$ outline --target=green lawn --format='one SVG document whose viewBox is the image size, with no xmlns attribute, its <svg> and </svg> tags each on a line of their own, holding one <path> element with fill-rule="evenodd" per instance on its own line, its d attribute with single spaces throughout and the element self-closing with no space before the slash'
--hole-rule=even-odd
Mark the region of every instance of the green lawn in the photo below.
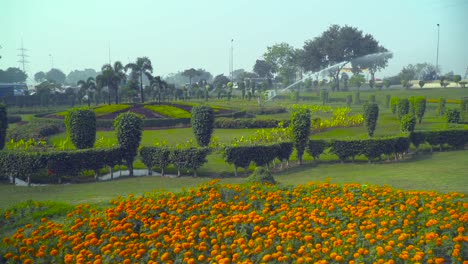
<svg viewBox="0 0 468 264">
<path fill-rule="evenodd" d="M 310 161 L 301 166 L 294 165 L 290 168 L 276 173 L 275 178 L 282 184 L 291 185 L 304 184 L 310 182 L 318 182 L 329 181 L 333 183 L 350 183 L 350 182 L 375 185 L 388 185 L 396 189 L 411 190 L 433 190 L 441 192 L 460 192 L 468 195 L 468 184 L 466 172 L 468 171 L 468 151 L 453 151 L 449 152 L 443 152 L 420 154 L 406 161 L 377 164 L 369 164 L 365 162 L 348 163 L 342 164 L 335 162 L 317 162 Z M 193 178 L 189 176 L 177 178 L 171 178 L 155 176 L 144 176 L 146 177 L 124 178 L 106 182 L 25 187 L 0 184 L 0 209 L 4 209 L 20 202 L 28 200 L 43 201 L 51 200 L 75 204 L 85 203 L 96 204 L 102 204 L 117 196 L 126 196 L 130 194 L 141 195 L 146 192 L 159 191 L 168 191 L 177 192 L 183 189 L 197 186 L 212 179 L 208 177 Z M 245 183 L 246 178 L 232 178 L 221 178 L 221 183 Z M 205 175 L 202 168 L 199 175 Z M 224 167 L 233 167 L 225 164 Z M 217 162 L 222 165 L 222 160 Z"/>
</svg>

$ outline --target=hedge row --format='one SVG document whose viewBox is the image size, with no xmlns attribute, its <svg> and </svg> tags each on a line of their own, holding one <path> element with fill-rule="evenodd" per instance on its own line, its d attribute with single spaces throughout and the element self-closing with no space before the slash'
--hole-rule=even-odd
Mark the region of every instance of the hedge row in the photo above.
<svg viewBox="0 0 468 264">
<path fill-rule="evenodd" d="M 121 163 L 121 158 L 122 154 L 120 148 L 111 148 L 107 149 L 92 149 L 69 151 L 28 152 L 24 151 L 0 151 L 0 175 L 12 177 L 14 183 L 16 178 L 30 182 L 30 175 L 38 170 L 47 169 L 49 176 L 55 177 L 60 184 L 63 176 L 75 176 L 84 171 L 89 170 L 94 170 L 95 179 L 97 179 L 98 171 L 106 166 L 113 167 Z"/>
<path fill-rule="evenodd" d="M 383 154 L 388 155 L 386 156 L 394 155 L 396 159 L 408 150 L 410 142 L 409 138 L 405 137 L 395 137 L 391 138 L 372 139 L 360 140 L 334 140 L 330 141 L 320 140 L 308 140 L 306 151 L 315 159 L 318 159 L 320 155 L 324 153 L 326 149 L 330 148 L 330 153 L 337 155 L 341 162 L 343 162 L 350 159 L 354 161 L 355 157 L 359 155 L 363 155 L 367 157 L 370 163 L 371 162 L 376 159 L 380 159 Z"/>
<path fill-rule="evenodd" d="M 197 175 L 197 171 L 201 166 L 207 162 L 206 157 L 210 152 L 209 148 L 198 148 L 192 147 L 184 149 L 172 149 L 165 147 L 142 147 L 140 150 L 140 156 L 142 161 L 148 169 L 148 174 L 151 175 L 154 167 L 157 167 L 161 169 L 161 175 L 165 176 L 164 169 L 171 164 L 178 169 L 178 176 L 180 176 L 180 170 L 193 170 L 195 178 Z"/>
<path fill-rule="evenodd" d="M 431 153 L 434 146 L 439 146 L 440 152 L 442 149 L 442 145 L 446 144 L 456 149 L 463 149 L 468 142 L 468 130 L 463 130 L 459 129 L 457 130 L 448 130 L 432 131 L 414 132 L 410 134 L 410 139 L 412 144 L 417 148 L 418 148 L 420 144 L 427 143 L 431 146 Z"/>
<path fill-rule="evenodd" d="M 41 120 L 39 121 L 32 121 L 20 126 L 18 126 L 14 129 L 8 130 L 7 135 L 7 140 L 14 139 L 14 141 L 18 141 L 21 139 L 27 139 L 32 138 L 36 140 L 40 140 L 52 135 L 62 132 L 65 128 L 62 120 L 49 120 L 45 122 Z"/>
<path fill-rule="evenodd" d="M 162 118 L 160 119 L 143 119 L 143 127 L 147 128 L 150 127 L 167 127 L 186 126 L 190 125 L 190 118 Z M 99 128 L 112 129 L 114 120 L 106 120 L 98 119 L 95 125 Z"/>
<path fill-rule="evenodd" d="M 286 127 L 289 123 L 289 120 L 264 119 L 258 119 L 244 118 L 240 119 L 224 118 L 216 118 L 214 124 L 214 128 L 230 129 L 245 128 L 273 128 L 278 127 L 279 122 L 283 122 Z"/>
<path fill-rule="evenodd" d="M 291 154 L 293 150 L 293 142 L 282 142 L 280 143 L 265 145 L 235 146 L 229 146 L 224 149 L 224 160 L 228 163 L 234 165 L 235 171 L 235 176 L 237 176 L 237 168 L 240 167 L 244 168 L 245 171 L 253 161 L 257 166 L 266 166 L 275 160 L 276 158 L 283 162 L 284 161 L 288 162 Z"/>
</svg>

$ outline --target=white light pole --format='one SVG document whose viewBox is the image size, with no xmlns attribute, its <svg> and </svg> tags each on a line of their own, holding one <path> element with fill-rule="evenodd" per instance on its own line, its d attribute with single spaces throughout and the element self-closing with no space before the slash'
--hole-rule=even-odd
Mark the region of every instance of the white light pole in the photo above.
<svg viewBox="0 0 468 264">
<path fill-rule="evenodd" d="M 439 47 L 440 31 L 440 26 L 441 25 L 437 24 L 438 34 L 437 43 L 437 47 L 436 62 L 436 72 L 438 69 L 438 65 L 439 51 Z"/>
</svg>

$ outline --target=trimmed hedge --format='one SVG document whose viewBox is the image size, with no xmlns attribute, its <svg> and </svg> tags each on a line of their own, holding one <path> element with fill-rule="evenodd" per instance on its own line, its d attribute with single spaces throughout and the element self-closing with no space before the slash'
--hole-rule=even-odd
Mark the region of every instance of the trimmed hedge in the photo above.
<svg viewBox="0 0 468 264">
<path fill-rule="evenodd" d="M 64 121 L 67 132 L 67 134 L 71 140 L 72 144 L 78 149 L 84 149 L 93 147 L 96 140 L 96 114 L 92 111 L 88 109 L 72 109 L 68 111 Z"/>
<path fill-rule="evenodd" d="M 324 153 L 325 149 L 328 147 L 328 143 L 324 140 L 315 140 L 309 139 L 306 150 L 310 156 L 312 156 L 314 160 L 319 159 L 319 156 Z"/>
<path fill-rule="evenodd" d="M 418 132 L 414 132 L 410 135 L 411 143 L 417 147 L 423 143 L 428 143 L 431 147 L 431 152 L 433 151 L 433 147 L 438 145 L 441 152 L 442 150 L 442 145 L 446 144 L 456 149 L 463 149 L 468 142 L 468 130 L 458 129 L 452 130 L 428 131 Z"/>
<path fill-rule="evenodd" d="M 282 142 L 280 143 L 265 145 L 234 146 L 229 146 L 225 147 L 223 155 L 225 161 L 230 164 L 233 164 L 235 169 L 235 176 L 238 176 L 237 169 L 239 167 L 243 167 L 245 172 L 252 161 L 258 166 L 267 166 L 271 163 L 277 158 L 281 161 L 288 161 L 291 154 L 293 150 L 293 142 Z"/>
<path fill-rule="evenodd" d="M 169 159 L 172 164 L 177 168 L 178 172 L 178 176 L 180 176 L 180 170 L 192 170 L 194 174 L 193 176 L 196 177 L 197 175 L 197 171 L 201 166 L 207 162 L 206 156 L 208 155 L 210 151 L 209 148 L 201 148 L 192 147 L 184 149 L 172 149 L 169 154 Z"/>
</svg>

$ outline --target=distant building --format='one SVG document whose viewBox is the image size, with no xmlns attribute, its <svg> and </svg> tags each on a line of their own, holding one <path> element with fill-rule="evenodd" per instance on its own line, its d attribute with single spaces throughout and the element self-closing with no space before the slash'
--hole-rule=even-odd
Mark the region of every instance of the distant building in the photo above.
<svg viewBox="0 0 468 264">
<path fill-rule="evenodd" d="M 23 95 L 27 94 L 28 88 L 26 84 L 24 83 L 0 83 L 0 97 L 10 96 Z"/>
</svg>

